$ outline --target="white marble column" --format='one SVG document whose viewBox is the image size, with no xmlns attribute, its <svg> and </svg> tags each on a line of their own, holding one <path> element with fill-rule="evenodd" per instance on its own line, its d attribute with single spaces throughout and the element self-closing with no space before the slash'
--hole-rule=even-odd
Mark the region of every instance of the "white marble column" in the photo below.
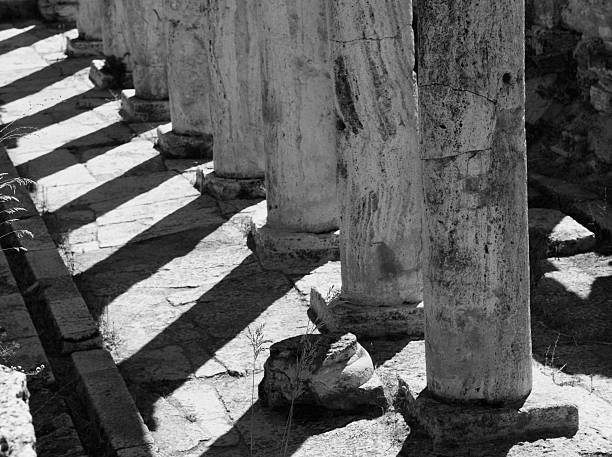
<svg viewBox="0 0 612 457">
<path fill-rule="evenodd" d="M 125 11 L 123 5 L 123 0 L 101 0 L 101 14 L 100 19 L 103 51 L 104 59 L 93 59 L 90 69 L 89 78 L 98 88 L 123 88 L 132 87 L 131 73 L 132 67 L 126 33 L 127 29 Z"/>
<path fill-rule="evenodd" d="M 421 149 L 424 185 L 424 284 L 427 385 L 429 392 L 438 398 L 464 402 L 481 401 L 494 404 L 520 402 L 528 396 L 532 387 L 526 177 L 524 27 L 523 0 L 492 2 L 421 0 L 420 16 L 419 93 L 421 123 Z"/>
<path fill-rule="evenodd" d="M 290 257 L 292 251 L 323 253 L 335 249 L 337 254 L 337 238 L 333 234 L 338 226 L 338 206 L 336 192 L 336 121 L 333 98 L 333 83 L 330 71 L 325 0 L 298 2 L 290 0 L 269 0 L 263 2 L 264 46 L 263 95 L 263 115 L 265 126 L 267 221 L 257 220 L 253 235 L 260 256 L 274 255 Z"/>
<path fill-rule="evenodd" d="M 170 121 L 170 113 L 168 99 L 167 66 L 167 47 L 164 24 L 163 0 L 120 0 L 125 11 L 127 26 L 127 36 L 132 66 L 134 90 L 123 90 L 122 95 L 122 115 L 129 121 Z"/>
<path fill-rule="evenodd" d="M 422 184 L 418 143 L 417 99 L 411 2 L 406 0 L 373 0 L 367 3 L 328 0 L 330 36 L 336 103 L 340 113 L 342 130 L 339 136 L 339 154 L 342 159 L 339 176 L 341 209 L 340 244 L 342 283 L 340 296 L 327 303 L 318 291 L 312 290 L 311 307 L 329 330 L 354 333 L 359 336 L 384 336 L 394 334 L 423 334 L 421 255 Z"/>
<path fill-rule="evenodd" d="M 79 35 L 77 39 L 68 40 L 67 47 L 67 54 L 71 56 L 93 56 L 102 55 L 103 51 L 102 36 L 102 26 L 104 14 L 104 0 L 79 0 L 77 22 L 77 27 Z"/>
<path fill-rule="evenodd" d="M 164 155 L 174 157 L 211 158 L 213 144 L 210 99 L 211 86 L 208 55 L 209 47 L 206 36 L 207 6 L 199 0 L 164 0 L 164 8 L 167 48 L 168 70 L 167 75 L 171 123 L 158 128 L 158 147 Z"/>
<path fill-rule="evenodd" d="M 214 142 L 214 172 L 206 177 L 203 187 L 210 193 L 221 199 L 257 197 L 264 197 L 263 181 L 265 168 L 264 129 L 262 110 L 262 38 L 261 7 L 259 1 L 236 0 L 218 0 L 207 11 L 208 17 L 206 35 L 211 46 L 208 54 L 210 77 L 210 104 Z"/>
</svg>

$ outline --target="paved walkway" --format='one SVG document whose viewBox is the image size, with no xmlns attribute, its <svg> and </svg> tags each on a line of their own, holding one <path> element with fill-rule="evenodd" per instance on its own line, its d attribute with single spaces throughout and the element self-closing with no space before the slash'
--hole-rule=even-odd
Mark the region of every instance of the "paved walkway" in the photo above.
<svg viewBox="0 0 612 457">
<path fill-rule="evenodd" d="M 212 164 L 162 159 L 154 147 L 156 124 L 125 124 L 119 116 L 117 94 L 94 89 L 87 78 L 89 59 L 64 59 L 61 33 L 47 26 L 37 24 L 29 26 L 0 26 L 0 118 L 3 124 L 15 121 L 14 127 L 33 128 L 7 149 L 20 174 L 36 180 L 35 201 L 94 318 L 99 322 L 104 340 L 122 374 L 146 424 L 154 438 L 158 456 L 248 456 L 252 431 L 256 456 L 279 456 L 287 414 L 251 406 L 252 351 L 246 333 L 247 327 L 264 324 L 266 338 L 275 341 L 306 332 L 308 292 L 311 284 L 333 284 L 338 274 L 337 264 L 326 265 L 307 275 L 287 275 L 264 269 L 247 246 L 245 234 L 250 215 L 261 201 L 218 202 L 194 189 L 196 167 L 210 171 Z M 364 416 L 338 416 L 320 411 L 296 415 L 285 456 L 392 456 L 404 449 L 405 455 L 430 456 L 430 442 L 418 433 L 411 433 L 400 414 L 391 410 Z M 583 425 L 577 437 L 520 444 L 494 455 L 552 455 L 575 456 L 612 451 L 611 405 L 580 386 L 565 386 L 565 395 L 585 405 L 581 418 Z M 371 351 L 382 377 L 392 384 L 394 371 L 415 351 L 422 350 L 422 342 L 362 342 Z M 255 364 L 255 383 L 260 381 L 265 352 Z M 606 384 L 612 373 L 600 374 Z M 544 342 L 550 335 L 539 334 Z"/>
</svg>

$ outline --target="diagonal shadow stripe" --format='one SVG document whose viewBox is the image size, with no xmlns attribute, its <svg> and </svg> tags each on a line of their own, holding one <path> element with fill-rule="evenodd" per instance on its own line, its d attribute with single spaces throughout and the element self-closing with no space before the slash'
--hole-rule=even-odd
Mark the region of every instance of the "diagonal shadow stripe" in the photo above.
<svg viewBox="0 0 612 457">
<path fill-rule="evenodd" d="M 56 82 L 73 75 L 89 66 L 90 60 L 84 58 L 80 59 L 68 59 L 57 62 L 29 74 L 0 88 L 0 105 L 9 103 L 29 95 L 34 94 L 51 85 Z"/>
<path fill-rule="evenodd" d="M 57 34 L 61 33 L 61 32 L 39 23 L 34 22 L 34 27 L 4 40 L 0 41 L 0 54 L 4 54 L 22 47 L 27 47 L 32 45 L 39 41 L 43 40 Z M 20 27 L 24 27 L 32 24 L 25 22 L 16 25 Z"/>
</svg>

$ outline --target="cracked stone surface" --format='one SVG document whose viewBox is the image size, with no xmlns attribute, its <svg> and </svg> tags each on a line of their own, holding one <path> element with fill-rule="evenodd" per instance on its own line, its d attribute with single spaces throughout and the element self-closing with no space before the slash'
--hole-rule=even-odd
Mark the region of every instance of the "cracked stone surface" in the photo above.
<svg viewBox="0 0 612 457">
<path fill-rule="evenodd" d="M 63 59 L 61 52 L 62 33 L 38 23 L 32 40 L 14 41 L 16 48 L 9 47 L 10 27 L 0 28 L 0 120 L 37 128 L 8 146 L 9 155 L 22 174 L 36 180 L 36 203 L 95 320 L 155 442 L 156 456 L 247 457 L 253 435 L 253 456 L 277 455 L 284 445 L 289 456 L 432 456 L 431 443 L 392 408 L 351 415 L 318 410 L 296 410 L 287 443 L 282 442 L 288 414 L 263 408 L 256 395 L 251 406 L 252 385 L 260 383 L 268 350 L 254 360 L 246 328 L 264 324 L 265 338 L 275 342 L 305 333 L 310 286 L 326 291 L 340 283 L 338 263 L 325 264 L 310 272 L 288 275 L 264 269 L 246 244 L 246 234 L 258 201 L 238 200 L 220 202 L 195 190 L 199 170 L 208 174 L 213 166 L 208 161 L 163 159 L 154 147 L 158 123 L 124 123 L 118 114 L 119 102 L 110 92 L 94 89 L 87 78 L 88 58 Z M 570 456 L 612 454 L 612 433 L 604 418 L 612 417 L 612 374 L 610 346 L 591 341 L 580 346 L 561 335 L 553 364 L 547 352 L 559 334 L 541 326 L 538 318 L 533 325 L 535 359 L 578 401 L 584 426 L 576 438 L 520 443 L 505 450 L 509 456 Z M 583 297 L 594 297 L 601 313 L 602 330 L 611 331 L 606 312 L 610 304 L 607 257 L 591 253 L 560 260 L 546 277 L 565 295 L 564 310 L 584 304 Z M 389 391 L 396 387 L 395 371 L 411 369 L 410 351 L 421 342 L 366 340 L 359 343 L 371 354 L 378 376 Z M 573 274 L 575 285 L 553 274 Z"/>
</svg>

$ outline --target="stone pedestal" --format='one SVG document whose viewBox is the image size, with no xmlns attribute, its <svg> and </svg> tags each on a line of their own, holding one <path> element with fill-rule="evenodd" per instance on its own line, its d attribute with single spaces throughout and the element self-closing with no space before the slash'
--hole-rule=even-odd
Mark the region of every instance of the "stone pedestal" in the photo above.
<svg viewBox="0 0 612 457">
<path fill-rule="evenodd" d="M 339 176 L 341 212 L 340 246 L 342 278 L 341 295 L 327 304 L 316 290 L 312 293 L 311 308 L 327 328 L 337 331 L 351 331 L 360 337 L 399 334 L 423 335 L 421 258 L 421 224 L 422 202 L 421 176 L 419 164 L 416 81 L 412 70 L 414 66 L 414 44 L 412 30 L 412 7 L 409 1 L 398 4 L 381 1 L 369 2 L 367 11 L 363 5 L 335 0 L 328 1 L 331 47 L 335 84 L 336 103 L 340 112 L 342 129 L 339 141 L 341 164 Z"/>
<path fill-rule="evenodd" d="M 498 406 L 489 406 L 475 403 L 469 404 L 459 404 L 442 401 L 431 395 L 426 386 L 425 350 L 423 342 L 415 342 L 403 357 L 402 363 L 409 364 L 409 369 L 401 370 L 398 379 L 398 408 L 421 425 L 433 440 L 434 452 L 443 455 L 455 456 L 460 455 L 492 455 L 481 451 L 492 446 L 497 449 L 505 449 L 507 445 L 524 441 L 535 441 L 542 438 L 571 437 L 577 432 L 579 424 L 578 410 L 575 405 L 567 400 L 568 394 L 547 376 L 534 366 L 533 389 L 527 399 L 514 405 Z"/>
<path fill-rule="evenodd" d="M 89 77 L 90 81 L 98 88 L 102 89 L 133 88 L 132 73 L 125 71 L 125 66 L 121 64 L 117 60 L 101 59 L 93 59 L 90 66 Z M 114 62 L 118 65 L 113 66 L 112 62 Z"/>
<path fill-rule="evenodd" d="M 337 260 L 339 256 L 339 231 L 319 233 L 299 232 L 270 226 L 267 222 L 266 202 L 262 202 L 256 209 L 252 217 L 249 233 L 249 243 L 264 267 L 268 269 L 283 271 L 287 273 L 307 273 L 316 266 L 331 260 Z"/>
<path fill-rule="evenodd" d="M 263 114 L 265 129 L 267 214 L 266 226 L 257 229 L 253 237 L 256 243 L 268 239 L 267 245 L 257 245 L 257 251 L 262 252 L 273 246 L 272 237 L 281 236 L 277 245 L 289 248 L 283 233 L 297 241 L 295 247 L 302 253 L 309 251 L 308 240 L 327 238 L 333 241 L 338 224 L 338 207 L 336 193 L 336 122 L 333 99 L 333 84 L 329 70 L 329 66 L 325 0 L 316 0 L 296 3 L 288 0 L 271 0 L 262 3 L 264 36 L 263 101 Z M 319 246 L 312 245 L 314 252 L 320 252 Z"/>
<path fill-rule="evenodd" d="M 262 38 L 261 10 L 258 2 L 240 2 L 236 0 L 223 0 L 214 3 L 207 11 L 206 35 L 210 44 L 209 61 L 210 80 L 209 95 L 214 146 L 214 175 L 210 175 L 204 189 L 211 192 L 218 198 L 235 198 L 242 194 L 246 196 L 260 197 L 263 186 L 265 163 L 262 106 L 262 95 L 263 91 L 261 58 Z"/>
<path fill-rule="evenodd" d="M 178 1 L 164 0 L 164 12 L 166 23 L 166 30 L 168 69 L 167 77 L 172 129 L 163 131 L 158 137 L 158 147 L 164 156 L 186 158 L 212 158 L 212 124 L 209 98 L 211 90 L 211 84 L 209 66 L 209 48 L 206 36 L 206 9 L 200 0 L 184 0 Z"/>
<path fill-rule="evenodd" d="M 212 159 L 213 151 L 213 140 L 212 135 L 208 134 L 197 135 L 195 134 L 178 134 L 173 128 L 173 122 L 159 126 L 157 129 L 157 146 L 160 150 L 163 156 L 178 158 L 193 158 Z M 172 106 L 170 101 L 169 107 L 170 109 L 170 115 L 172 118 Z"/>
<path fill-rule="evenodd" d="M 77 39 L 68 40 L 67 47 L 67 54 L 70 56 L 97 56 L 102 55 L 103 51 L 102 34 L 102 25 L 104 14 L 104 0 L 79 0 L 77 20 L 77 27 L 79 35 Z"/>
<path fill-rule="evenodd" d="M 170 118 L 170 111 L 168 99 L 156 100 L 143 99 L 137 96 L 135 89 L 126 89 L 121 92 L 121 109 L 120 114 L 127 122 L 167 122 Z"/>
<path fill-rule="evenodd" d="M 128 91 L 122 93 L 122 112 L 128 121 L 155 122 L 170 121 L 170 112 L 168 98 L 168 88 L 166 72 L 167 54 L 167 48 L 163 14 L 163 0 L 122 0 L 127 24 L 127 39 L 131 62 L 134 87 L 134 92 Z"/>
</svg>

